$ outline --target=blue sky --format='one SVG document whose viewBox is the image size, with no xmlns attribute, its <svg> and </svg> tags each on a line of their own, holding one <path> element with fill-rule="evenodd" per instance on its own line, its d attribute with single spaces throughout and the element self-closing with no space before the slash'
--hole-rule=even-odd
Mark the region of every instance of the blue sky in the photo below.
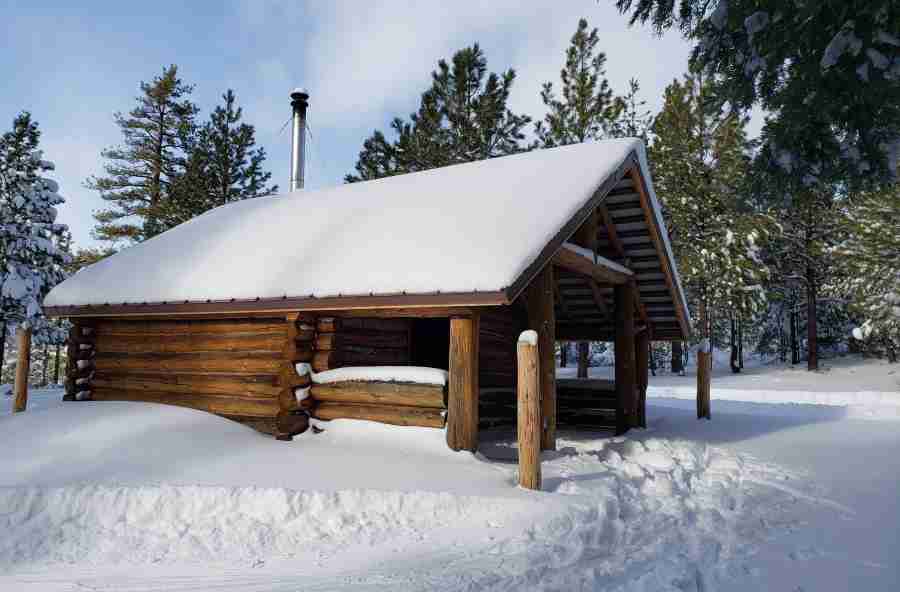
<svg viewBox="0 0 900 592">
<path fill-rule="evenodd" d="M 92 212 L 103 205 L 96 193 L 83 188 L 84 179 L 103 172 L 100 151 L 121 141 L 112 114 L 132 108 L 141 80 L 150 80 L 165 65 L 176 63 L 184 80 L 196 86 L 193 98 L 207 114 L 227 88 L 233 88 L 249 122 L 257 127 L 257 141 L 266 148 L 274 181 L 285 188 L 288 174 L 289 132 L 279 131 L 290 114 L 288 94 L 293 87 L 306 86 L 311 95 L 309 120 L 312 134 L 307 172 L 307 188 L 335 185 L 352 169 L 363 140 L 375 129 L 385 129 L 392 116 L 413 112 L 438 59 L 449 56 L 457 49 L 478 41 L 486 51 L 491 71 L 514 67 L 518 75 L 511 101 L 512 109 L 536 118 L 544 115 L 538 92 L 543 81 L 558 80 L 564 50 L 581 16 L 600 29 L 601 49 L 608 54 L 607 72 L 614 90 L 624 92 L 628 78 L 636 76 L 652 109 L 658 109 L 664 87 L 686 70 L 689 45 L 673 33 L 659 39 L 642 27 L 630 29 L 609 0 L 405 2 L 397 0 L 322 2 L 233 0 L 224 2 L 34 2 L 1 0 L 5 36 L 0 42 L 0 72 L 5 86 L 0 96 L 0 129 L 7 129 L 18 110 L 29 110 L 41 125 L 44 156 L 58 165 L 54 175 L 67 202 L 60 209 L 60 221 L 71 226 L 77 247 L 91 245 Z"/>
</svg>

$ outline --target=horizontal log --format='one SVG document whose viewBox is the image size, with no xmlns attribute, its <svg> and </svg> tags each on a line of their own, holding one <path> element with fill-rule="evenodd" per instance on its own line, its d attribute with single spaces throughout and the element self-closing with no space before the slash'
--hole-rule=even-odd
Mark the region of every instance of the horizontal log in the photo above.
<svg viewBox="0 0 900 592">
<path fill-rule="evenodd" d="M 106 388 L 92 387 L 92 393 L 94 401 L 131 401 L 160 403 L 197 409 L 218 414 L 251 417 L 274 417 L 280 412 L 277 398 L 253 399 L 220 395 L 175 393 L 163 391 L 127 390 L 119 388 Z"/>
<path fill-rule="evenodd" d="M 312 360 L 314 353 L 313 344 L 310 342 L 305 343 L 296 341 L 284 341 L 282 352 L 284 359 L 293 363 L 302 362 L 308 362 Z"/>
<path fill-rule="evenodd" d="M 314 341 L 315 337 L 315 326 L 304 325 L 300 326 L 294 323 L 290 322 L 287 325 L 286 341 L 293 342 L 308 343 Z"/>
<path fill-rule="evenodd" d="M 202 352 L 198 353 L 99 353 L 94 359 L 94 365 L 98 370 L 111 371 L 138 370 L 159 372 L 164 371 L 177 373 L 186 372 L 219 372 L 261 374 L 278 374 L 283 358 L 281 352 Z"/>
<path fill-rule="evenodd" d="M 321 402 L 316 407 L 313 413 L 313 417 L 324 420 L 341 419 L 351 419 L 366 420 L 395 425 L 441 428 L 445 425 L 441 410 L 416 407 L 407 407 L 376 405 L 365 405 L 331 402 Z"/>
<path fill-rule="evenodd" d="M 213 333 L 226 334 L 247 333 L 251 334 L 276 333 L 286 336 L 287 324 L 284 319 L 237 319 L 209 320 L 152 321 L 114 320 L 102 320 L 97 323 L 97 334 L 102 335 L 135 334 L 139 335 L 156 334 L 177 334 L 193 333 L 204 334 Z"/>
<path fill-rule="evenodd" d="M 326 384 L 314 384 L 311 388 L 311 396 L 318 401 L 367 404 L 393 405 L 441 409 L 445 408 L 445 395 L 443 386 L 402 383 L 378 382 L 341 382 Z"/>
<path fill-rule="evenodd" d="M 411 327 L 411 321 L 408 319 L 384 318 L 352 318 L 341 318 L 341 324 L 342 332 L 352 332 L 356 330 L 372 331 L 379 333 L 407 333 Z"/>
<path fill-rule="evenodd" d="M 281 387 L 294 388 L 305 388 L 311 385 L 310 375 L 308 373 L 301 376 L 297 374 L 293 364 L 286 363 L 281 369 L 279 373 L 278 383 Z"/>
<path fill-rule="evenodd" d="M 143 373 L 110 373 L 98 372 L 91 381 L 92 385 L 105 388 L 141 391 L 162 391 L 186 394 L 211 394 L 250 398 L 273 398 L 278 396 L 282 387 L 278 383 L 278 377 L 274 375 L 251 375 Z M 254 380 L 243 380 L 249 375 Z"/>
<path fill-rule="evenodd" d="M 197 333 L 169 334 L 117 334 L 99 333 L 97 341 L 97 349 L 102 352 L 135 353 L 180 353 L 210 351 L 266 351 L 277 352 L 281 350 L 285 341 L 284 331 L 276 332 L 254 333 Z"/>
<path fill-rule="evenodd" d="M 388 348 L 403 349 L 408 348 L 408 332 L 396 333 L 387 332 L 382 333 L 358 330 L 350 331 L 345 329 L 338 333 L 324 333 L 317 336 L 314 349 L 321 350 L 329 350 L 347 347 Z"/>
<path fill-rule="evenodd" d="M 313 357 L 312 366 L 314 372 L 322 372 L 331 369 L 336 368 L 340 366 L 340 357 L 338 352 L 331 350 L 325 351 L 316 351 Z"/>
</svg>

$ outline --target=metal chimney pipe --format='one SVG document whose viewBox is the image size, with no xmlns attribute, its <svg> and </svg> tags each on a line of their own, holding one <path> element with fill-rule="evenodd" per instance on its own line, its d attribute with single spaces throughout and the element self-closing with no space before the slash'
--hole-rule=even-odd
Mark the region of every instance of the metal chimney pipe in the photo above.
<svg viewBox="0 0 900 592">
<path fill-rule="evenodd" d="M 305 151 L 306 119 L 309 95 L 305 89 L 298 88 L 291 92 L 291 104 L 293 112 L 292 125 L 291 168 L 290 175 L 289 192 L 304 188 L 305 176 Z"/>
</svg>

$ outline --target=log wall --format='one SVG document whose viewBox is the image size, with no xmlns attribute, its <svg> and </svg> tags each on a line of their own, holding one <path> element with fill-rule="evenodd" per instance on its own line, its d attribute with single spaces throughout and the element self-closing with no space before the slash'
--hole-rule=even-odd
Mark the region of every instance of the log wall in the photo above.
<svg viewBox="0 0 900 592">
<path fill-rule="evenodd" d="M 479 409 L 479 422 L 482 427 L 491 427 L 501 425 L 516 425 L 517 341 L 520 333 L 528 327 L 525 312 L 517 306 L 485 308 L 479 316 L 479 382 L 480 386 Z"/>
<path fill-rule="evenodd" d="M 90 365 L 69 364 L 70 379 L 89 378 L 88 384 L 73 385 L 76 399 L 88 388 L 90 397 L 96 400 L 119 400 L 157 402 L 199 409 L 244 422 L 260 430 L 278 435 L 285 435 L 285 431 L 297 431 L 306 416 L 299 420 L 288 417 L 293 409 L 300 409 L 292 390 L 294 385 L 303 386 L 299 377 L 287 385 L 284 380 L 295 361 L 312 360 L 311 333 L 305 345 L 298 337 L 295 324 L 283 318 L 266 319 L 149 321 L 101 319 L 94 320 L 87 336 L 83 325 L 75 324 L 69 346 L 80 354 L 91 351 Z M 93 350 L 80 349 L 85 342 L 92 344 Z"/>
</svg>

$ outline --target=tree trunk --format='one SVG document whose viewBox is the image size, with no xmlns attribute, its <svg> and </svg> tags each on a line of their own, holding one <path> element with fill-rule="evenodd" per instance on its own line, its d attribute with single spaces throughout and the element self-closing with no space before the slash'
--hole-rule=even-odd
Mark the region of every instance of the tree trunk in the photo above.
<svg viewBox="0 0 900 592">
<path fill-rule="evenodd" d="M 808 371 L 814 371 L 818 370 L 817 334 L 817 289 L 815 273 L 812 266 L 808 265 L 806 270 L 807 288 L 807 321 L 808 343 Z"/>
<path fill-rule="evenodd" d="M 743 370 L 744 366 L 743 343 L 743 321 L 742 316 L 738 316 L 738 365 L 740 370 Z"/>
<path fill-rule="evenodd" d="M 790 337 L 791 359 L 791 364 L 794 365 L 799 363 L 799 349 L 797 341 L 797 320 L 795 300 L 792 297 L 792 306 L 790 312 Z"/>
<path fill-rule="evenodd" d="M 683 360 L 683 347 L 681 341 L 673 341 L 671 349 L 671 369 L 672 373 L 676 373 L 683 375 L 684 371 Z"/>
<path fill-rule="evenodd" d="M 17 362 L 14 389 L 15 397 L 13 411 L 17 413 L 25 411 L 27 406 L 28 384 L 30 365 L 31 341 L 32 331 L 30 327 L 21 327 L 18 329 Z"/>
<path fill-rule="evenodd" d="M 589 354 L 589 342 L 578 342 L 577 346 L 578 356 L 577 378 L 588 378 Z"/>
<path fill-rule="evenodd" d="M 60 359 L 61 355 L 61 346 L 57 343 L 55 347 L 54 365 L 53 380 L 54 384 L 59 384 Z"/>
<path fill-rule="evenodd" d="M 5 349 L 7 334 L 7 326 L 4 318 L 0 322 L 0 382 L 2 382 L 2 371 L 4 367 L 5 359 Z"/>
<path fill-rule="evenodd" d="M 49 355 L 49 344 L 45 343 L 43 347 L 43 353 L 41 373 L 42 374 L 41 383 L 42 387 L 46 387 L 48 383 L 48 377 Z"/>
<path fill-rule="evenodd" d="M 735 317 L 734 317 L 733 313 L 730 320 L 730 346 L 731 350 L 730 355 L 730 366 L 732 373 L 740 373 L 738 345 L 738 334 Z"/>
</svg>

